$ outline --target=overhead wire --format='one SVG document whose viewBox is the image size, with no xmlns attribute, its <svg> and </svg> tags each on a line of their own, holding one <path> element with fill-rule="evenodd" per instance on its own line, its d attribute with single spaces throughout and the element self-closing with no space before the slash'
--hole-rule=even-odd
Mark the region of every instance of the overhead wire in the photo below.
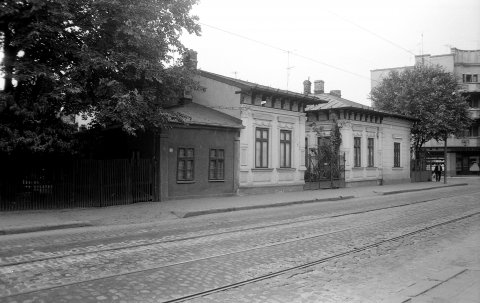
<svg viewBox="0 0 480 303">
<path fill-rule="evenodd" d="M 242 35 L 225 29 L 202 22 L 199 22 L 200 24 L 224 33 L 244 39 L 264 46 L 273 49 L 286 53 L 288 55 L 294 55 L 300 58 L 335 69 L 339 71 L 353 75 L 357 77 L 365 79 L 371 81 L 377 81 L 363 75 L 357 73 L 335 65 L 328 63 L 322 61 L 302 54 L 297 52 L 291 51 L 265 42 Z M 372 31 L 362 26 L 339 15 L 329 10 L 326 10 L 330 13 L 336 16 L 344 21 L 349 23 L 392 45 L 412 55 L 416 56 L 416 54 L 402 46 Z"/>
<path fill-rule="evenodd" d="M 253 42 L 257 43 L 276 50 L 284 52 L 287 54 L 295 55 L 296 56 L 319 64 L 324 65 L 337 70 L 359 77 L 370 80 L 370 78 L 346 69 L 312 58 L 293 51 L 287 50 L 277 46 L 273 45 L 242 35 L 214 26 L 202 22 L 198 22 L 203 25 L 228 34 Z"/>
</svg>

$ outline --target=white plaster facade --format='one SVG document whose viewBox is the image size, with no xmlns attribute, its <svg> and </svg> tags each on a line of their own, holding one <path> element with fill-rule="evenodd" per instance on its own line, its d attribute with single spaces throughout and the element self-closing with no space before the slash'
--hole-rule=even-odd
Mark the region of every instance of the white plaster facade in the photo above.
<svg viewBox="0 0 480 303">
<path fill-rule="evenodd" d="M 323 128 L 322 136 L 328 136 L 333 125 L 332 114 L 336 115 L 342 139 L 342 143 L 340 147 L 340 152 L 345 154 L 345 180 L 348 187 L 363 185 L 392 184 L 410 182 L 410 132 L 412 124 L 412 119 L 398 115 L 377 111 L 372 108 L 335 96 L 322 94 L 317 97 L 330 101 L 329 103 L 310 108 L 307 112 L 309 117 L 306 126 L 306 137 L 308 141 L 308 148 L 315 148 L 319 134 L 315 131 L 314 126 Z M 354 142 L 355 137 L 360 138 L 360 165 L 355 167 Z M 394 149 L 395 143 L 400 144 L 400 155 L 398 166 L 394 162 Z M 373 139 L 373 163 L 369 163 L 368 138 Z"/>
<path fill-rule="evenodd" d="M 240 193 L 249 193 L 302 190 L 304 185 L 305 159 L 305 129 L 306 115 L 304 109 L 306 105 L 316 104 L 324 102 L 315 97 L 268 87 L 203 71 L 199 71 L 198 79 L 201 89 L 193 92 L 193 102 L 204 105 L 241 119 L 244 127 L 240 132 L 239 157 L 239 167 L 238 176 Z M 256 161 L 256 146 L 257 142 L 256 133 L 257 128 L 267 130 L 268 136 L 267 163 L 259 167 Z M 280 156 L 280 134 L 282 130 L 291 134 L 290 147 L 290 163 L 282 168 Z"/>
<path fill-rule="evenodd" d="M 245 127 L 242 131 L 240 137 L 240 187 L 246 188 L 272 186 L 281 186 L 296 187 L 296 189 L 303 188 L 304 181 L 303 178 L 305 170 L 305 148 L 304 144 L 306 115 L 302 112 L 291 112 L 279 109 L 261 107 L 250 105 L 244 105 L 241 118 Z M 255 133 L 257 128 L 261 128 L 268 129 L 269 136 L 268 147 L 268 168 L 257 168 L 255 165 Z M 291 150 L 291 167 L 282 168 L 280 164 L 280 130 L 290 131 L 292 135 Z"/>
</svg>

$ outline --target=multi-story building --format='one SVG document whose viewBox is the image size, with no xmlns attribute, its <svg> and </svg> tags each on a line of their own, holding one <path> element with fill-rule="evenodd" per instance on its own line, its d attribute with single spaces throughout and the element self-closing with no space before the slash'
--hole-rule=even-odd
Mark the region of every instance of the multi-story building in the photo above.
<svg viewBox="0 0 480 303">
<path fill-rule="evenodd" d="M 480 119 L 480 50 L 460 50 L 456 48 L 451 48 L 451 54 L 437 55 L 433 56 L 428 54 L 415 56 L 416 64 L 423 63 L 440 65 L 447 71 L 453 73 L 457 78 L 461 86 L 461 90 L 470 106 L 470 116 L 473 120 L 472 124 L 462 137 L 450 136 L 447 140 L 447 175 L 451 175 L 477 174 L 477 170 L 480 159 L 480 139 L 479 135 Z M 444 163 L 444 142 L 432 140 L 423 145 L 432 161 Z M 413 67 L 411 66 L 371 70 L 371 82 L 372 88 L 392 71 L 400 71 Z"/>
</svg>

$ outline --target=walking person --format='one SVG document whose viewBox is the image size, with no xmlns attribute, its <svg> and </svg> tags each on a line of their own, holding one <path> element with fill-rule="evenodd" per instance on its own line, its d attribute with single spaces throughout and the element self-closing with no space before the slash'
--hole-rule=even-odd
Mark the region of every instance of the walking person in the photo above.
<svg viewBox="0 0 480 303">
<path fill-rule="evenodd" d="M 438 182 L 438 175 L 439 167 L 437 163 L 434 168 L 434 171 L 433 171 L 435 179 L 435 182 Z"/>
<path fill-rule="evenodd" d="M 440 182 L 441 180 L 442 174 L 442 170 L 443 170 L 441 165 L 437 166 L 439 167 L 438 172 L 437 178 L 437 182 Z"/>
</svg>

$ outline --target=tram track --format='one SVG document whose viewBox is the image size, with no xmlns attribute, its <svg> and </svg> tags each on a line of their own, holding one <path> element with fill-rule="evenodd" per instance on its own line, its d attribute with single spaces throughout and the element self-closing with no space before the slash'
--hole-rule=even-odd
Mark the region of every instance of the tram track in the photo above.
<svg viewBox="0 0 480 303">
<path fill-rule="evenodd" d="M 80 281 L 67 284 L 59 285 L 37 289 L 32 291 L 15 294 L 13 296 L 23 295 L 36 292 L 45 291 L 52 289 L 105 279 L 122 276 L 163 269 L 176 266 L 203 261 L 211 259 L 224 257 L 228 255 L 243 254 L 250 251 L 263 249 L 271 247 L 289 244 L 296 242 L 307 241 L 317 237 L 330 236 L 334 234 L 349 231 L 356 230 L 377 224 L 383 224 L 389 221 L 398 220 L 402 218 L 396 216 L 395 218 L 372 222 L 358 226 L 353 226 L 348 228 L 302 238 L 293 239 L 279 243 L 275 243 L 258 247 L 254 247 L 247 249 L 226 254 L 209 256 L 209 257 L 173 264 L 169 264 L 152 268 L 142 269 L 136 271 L 124 272 L 112 275 L 107 275 L 85 281 Z M 196 294 L 174 299 L 166 302 L 181 302 L 195 297 L 202 296 L 227 289 L 232 288 L 277 276 L 290 271 L 315 265 L 337 258 L 373 247 L 391 241 L 417 233 L 464 219 L 480 214 L 480 212 L 476 212 L 458 218 L 452 219 L 416 230 L 405 234 L 380 241 L 331 256 L 290 268 L 265 275 L 260 276 L 253 279 L 249 279 L 210 290 L 206 292 L 200 292 Z M 425 211 L 424 214 L 429 213 L 434 213 L 437 209 L 432 211 Z M 11 296 L 3 296 L 5 298 Z M 417 213 L 419 216 L 421 213 Z"/>
<path fill-rule="evenodd" d="M 8 256 L 3 258 L 1 253 L 0 256 L 0 267 L 12 266 L 26 264 L 35 262 L 52 260 L 56 259 L 104 252 L 115 251 L 132 248 L 146 247 L 159 244 L 165 244 L 192 240 L 225 235 L 259 230 L 311 222 L 333 218 L 338 218 L 353 215 L 358 215 L 378 211 L 410 206 L 431 202 L 452 197 L 459 196 L 455 193 L 453 194 L 447 194 L 440 197 L 421 199 L 405 203 L 374 208 L 351 212 L 333 214 L 298 220 L 291 220 L 284 222 L 244 228 L 241 228 L 219 232 L 208 233 L 197 235 L 164 240 L 147 241 L 143 243 L 139 243 L 121 244 L 117 246 L 113 245 L 109 247 L 95 249 L 91 249 L 83 251 L 77 251 L 80 249 L 54 252 L 56 253 L 49 252 L 47 257 L 37 256 L 42 253 L 35 253 L 36 257 L 30 257 L 30 255 L 24 255 L 26 260 L 6 262 L 1 259 L 8 259 Z"/>
<path fill-rule="evenodd" d="M 410 206 L 458 196 L 459 194 L 455 193 L 432 198 L 420 199 L 410 202 L 367 209 L 358 211 L 343 213 L 332 214 L 299 220 L 288 220 L 290 221 L 251 227 L 240 228 L 219 232 L 208 233 L 192 236 L 183 237 L 172 239 L 165 239 L 150 241 L 146 241 L 142 243 L 136 243 L 122 244 L 122 242 L 118 245 L 114 244 L 106 247 L 101 248 L 84 250 L 78 249 L 45 253 L 46 256 L 42 256 L 42 253 L 36 252 L 32 258 L 29 254 L 21 256 L 15 255 L 16 259 L 24 257 L 26 260 L 16 261 L 2 261 L 10 257 L 0 254 L 0 267 L 20 265 L 34 262 L 51 260 L 61 258 L 111 251 L 115 251 L 130 248 L 147 247 L 152 245 L 172 243 L 200 239 L 204 238 L 224 235 L 272 228 L 291 225 L 293 224 L 313 222 L 326 219 L 343 217 L 353 215 L 358 215 L 378 211 Z"/>
<path fill-rule="evenodd" d="M 296 266 L 291 267 L 271 273 L 260 276 L 250 279 L 201 292 L 161 302 L 162 303 L 174 303 L 183 302 L 197 298 L 202 297 L 223 291 L 255 283 L 282 275 L 288 273 L 307 268 L 338 259 L 352 255 L 356 253 L 380 246 L 386 243 L 397 241 L 408 237 L 440 227 L 475 216 L 480 215 L 480 211 L 469 215 L 468 215 L 453 219 L 433 225 L 410 232 L 405 234 L 380 241 L 344 252 L 324 258 L 309 262 Z"/>
</svg>

